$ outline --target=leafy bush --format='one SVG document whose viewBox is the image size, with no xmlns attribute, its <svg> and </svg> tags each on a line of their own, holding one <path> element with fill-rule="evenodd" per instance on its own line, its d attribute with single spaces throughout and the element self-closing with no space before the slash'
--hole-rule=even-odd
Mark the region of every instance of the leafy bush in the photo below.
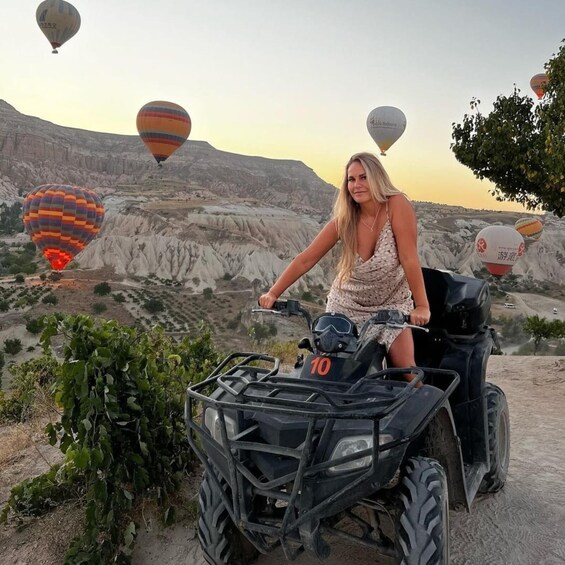
<svg viewBox="0 0 565 565">
<path fill-rule="evenodd" d="M 5 300 L 0 300 L 0 312 L 5 312 L 9 311 L 10 307 L 10 306 L 8 301 L 4 299 Z"/>
<path fill-rule="evenodd" d="M 99 302 L 93 304 L 92 309 L 93 313 L 96 314 L 100 314 L 106 311 L 108 309 L 107 308 L 106 304 Z"/>
<path fill-rule="evenodd" d="M 14 365 L 10 368 L 13 378 L 10 389 L 10 394 L 0 401 L 0 421 L 22 422 L 30 418 L 35 412 L 38 407 L 38 399 L 47 399 L 51 398 L 50 388 L 59 372 L 59 364 L 52 356 L 44 355 L 41 357 L 24 362 L 18 365 Z"/>
<path fill-rule="evenodd" d="M 55 305 L 59 302 L 57 298 L 54 294 L 50 293 L 42 298 L 41 302 L 45 304 Z"/>
<path fill-rule="evenodd" d="M 213 289 L 209 287 L 206 287 L 203 291 L 203 295 L 205 299 L 210 300 L 213 296 Z"/>
<path fill-rule="evenodd" d="M 45 317 L 41 316 L 37 318 L 29 319 L 26 324 L 26 330 L 34 335 L 39 334 L 42 330 L 44 326 L 44 318 Z"/>
<path fill-rule="evenodd" d="M 110 294 L 112 290 L 110 285 L 106 282 L 102 282 L 94 286 L 93 292 L 98 295 L 100 296 L 104 296 Z"/>
<path fill-rule="evenodd" d="M 25 281 L 25 277 L 21 274 L 17 274 L 15 277 L 14 281 L 17 283 L 24 283 Z"/>
<path fill-rule="evenodd" d="M 52 338 L 59 333 L 65 335 L 64 358 L 55 386 L 56 396 L 63 410 L 61 422 L 46 426 L 52 445 L 58 441 L 69 469 L 76 469 L 81 481 L 85 509 L 84 532 L 72 541 L 64 562 L 78 564 L 129 563 L 137 529 L 129 514 L 134 506 L 146 493 L 153 493 L 162 505 L 167 506 L 165 521 L 171 521 L 175 514 L 168 495 L 176 490 L 183 475 L 190 469 L 192 461 L 184 423 L 184 393 L 189 381 L 197 382 L 209 373 L 219 360 L 209 332 L 202 329 L 197 338 L 177 343 L 165 336 L 161 329 L 145 332 L 110 321 L 98 323 L 88 316 L 51 316 L 42 337 L 43 346 L 48 347 Z M 18 500 L 27 499 L 26 512 L 40 512 L 44 510 L 46 500 L 61 500 L 61 492 L 43 475 L 27 482 L 18 495 L 12 493 L 3 514 L 4 519 L 20 511 Z"/>
<path fill-rule="evenodd" d="M 112 295 L 112 299 L 113 298 L 115 302 L 120 303 L 124 303 L 126 300 L 125 296 L 121 293 L 116 293 Z"/>
<path fill-rule="evenodd" d="M 63 276 L 61 272 L 59 271 L 51 271 L 48 277 L 49 279 L 50 280 L 54 282 L 61 280 Z"/>
<path fill-rule="evenodd" d="M 9 339 L 5 340 L 4 345 L 4 350 L 7 354 L 14 355 L 18 354 L 22 349 L 22 344 L 21 340 L 17 338 L 12 338 L 14 339 Z"/>
<path fill-rule="evenodd" d="M 156 314 L 156 313 L 164 311 L 165 307 L 163 303 L 160 299 L 154 298 L 150 298 L 152 299 L 145 300 L 143 304 L 143 308 L 152 314 Z"/>
</svg>

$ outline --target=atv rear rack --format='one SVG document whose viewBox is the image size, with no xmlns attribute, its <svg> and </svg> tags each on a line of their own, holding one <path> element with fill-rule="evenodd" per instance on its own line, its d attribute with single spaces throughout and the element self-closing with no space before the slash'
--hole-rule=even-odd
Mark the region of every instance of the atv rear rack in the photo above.
<svg viewBox="0 0 565 565">
<path fill-rule="evenodd" d="M 413 439 L 423 430 L 429 420 L 425 420 L 410 434 L 379 445 L 378 439 L 370 448 L 336 459 L 320 461 L 337 420 L 371 420 L 372 438 L 380 438 L 380 420 L 398 408 L 417 392 L 417 384 L 424 381 L 444 391 L 437 395 L 436 407 L 441 406 L 458 384 L 459 376 L 455 371 L 423 368 L 389 368 L 366 376 L 353 383 L 278 376 L 280 359 L 268 355 L 252 353 L 232 353 L 202 382 L 188 387 L 185 408 L 188 441 L 205 468 L 208 476 L 214 483 L 232 520 L 261 552 L 267 552 L 280 541 L 288 558 L 296 558 L 296 550 L 287 543 L 304 544 L 320 555 L 322 541 L 317 527 L 312 531 L 312 525 L 325 510 L 358 487 L 366 487 L 374 481 L 381 454 Z M 259 429 L 257 423 L 228 437 L 226 411 L 232 415 L 236 413 L 239 425 L 244 421 L 243 414 L 266 413 L 296 416 L 308 421 L 305 440 L 295 448 L 259 442 L 251 436 Z M 311 508 L 298 507 L 304 482 L 320 472 L 327 472 L 330 468 L 363 458 L 371 455 L 370 466 L 357 470 L 344 487 Z M 254 474 L 250 462 L 250 452 L 265 453 L 290 458 L 298 462 L 292 471 L 269 480 Z M 255 519 L 254 510 L 249 504 L 250 494 L 283 501 L 286 507 L 278 526 L 268 519 L 261 521 Z M 204 424 L 204 409 L 212 408 L 217 412 L 222 443 L 216 441 Z M 219 388 L 234 400 L 220 400 L 209 397 Z M 409 372 L 416 374 L 412 382 L 389 380 Z M 225 461 L 228 476 L 223 477 L 213 459 Z M 378 546 L 379 551 L 390 554 L 391 548 Z M 222 477 L 229 482 L 229 492 L 222 485 Z M 265 536 L 277 539 L 276 543 L 269 543 Z M 203 445 L 214 452 L 209 455 L 203 449 Z M 257 363 L 269 364 L 266 369 Z M 197 410 L 199 402 L 203 409 Z"/>
</svg>

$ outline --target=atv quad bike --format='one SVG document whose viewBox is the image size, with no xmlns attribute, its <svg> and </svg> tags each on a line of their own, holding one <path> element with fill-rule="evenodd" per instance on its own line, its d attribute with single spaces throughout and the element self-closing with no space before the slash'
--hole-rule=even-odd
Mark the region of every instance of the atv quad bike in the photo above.
<svg viewBox="0 0 565 565">
<path fill-rule="evenodd" d="M 281 373 L 279 359 L 262 353 L 232 353 L 203 382 L 188 387 L 185 412 L 189 441 L 205 469 L 199 497 L 199 537 L 206 560 L 212 565 L 252 563 L 260 553 L 267 553 L 280 545 L 288 560 L 294 560 L 305 550 L 324 560 L 331 554 L 330 539 L 342 536 L 393 558 L 397 564 L 447 564 L 449 560 L 449 509 L 469 509 L 478 492 L 497 492 L 505 483 L 509 458 L 509 416 L 504 394 L 499 387 L 485 382 L 486 364 L 496 342 L 494 331 L 484 325 L 491 307 L 487 283 L 439 270 L 423 269 L 432 315 L 428 329 L 414 332 L 417 368 L 387 368 L 385 351 L 369 334 L 374 323 L 398 327 L 410 326 L 399 311 L 378 311 L 359 331 L 345 315 L 325 313 L 311 322 L 309 313 L 295 300 L 278 301 L 272 310 L 282 316 L 304 316 L 313 334 L 298 345 L 305 350 L 289 373 Z M 407 371 L 416 377 L 409 383 L 402 377 Z"/>
</svg>

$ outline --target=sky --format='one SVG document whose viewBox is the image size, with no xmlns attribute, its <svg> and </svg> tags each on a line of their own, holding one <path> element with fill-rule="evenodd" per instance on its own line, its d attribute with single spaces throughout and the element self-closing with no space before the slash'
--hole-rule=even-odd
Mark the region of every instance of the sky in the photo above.
<svg viewBox="0 0 565 565">
<path fill-rule="evenodd" d="M 54 54 L 36 22 L 37 1 L 21 0 L 6 2 L 2 9 L 4 30 L 0 37 L 0 97 L 23 113 L 62 125 L 94 131 L 136 135 L 136 114 L 144 104 L 153 100 L 166 100 L 182 105 L 192 117 L 191 140 L 207 141 L 217 149 L 234 153 L 302 161 L 328 183 L 339 185 L 348 156 L 359 151 L 380 152 L 366 129 L 367 115 L 376 106 L 396 106 L 407 116 L 407 129 L 382 160 L 394 184 L 413 199 L 476 208 L 527 212 L 519 203 L 499 203 L 489 194 L 490 182 L 477 180 L 468 168 L 457 162 L 450 149 L 452 122 L 461 122 L 473 97 L 481 99 L 481 111 L 488 114 L 497 96 L 511 94 L 514 86 L 534 97 L 528 82 L 557 53 L 565 36 L 565 2 L 561 0 L 476 0 L 472 2 L 460 0 L 213 0 L 72 0 L 81 15 L 81 30 Z"/>
</svg>

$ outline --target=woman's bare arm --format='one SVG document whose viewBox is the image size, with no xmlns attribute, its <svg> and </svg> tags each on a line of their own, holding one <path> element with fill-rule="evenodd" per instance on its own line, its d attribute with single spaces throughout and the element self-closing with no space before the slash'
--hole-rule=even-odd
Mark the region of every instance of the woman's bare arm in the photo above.
<svg viewBox="0 0 565 565">
<path fill-rule="evenodd" d="M 389 198 L 389 215 L 398 250 L 399 259 L 405 273 L 415 304 L 415 310 L 411 316 L 413 323 L 427 323 L 430 317 L 429 304 L 426 293 L 417 247 L 417 221 L 414 209 L 409 200 L 403 195 L 396 195 Z"/>
<path fill-rule="evenodd" d="M 331 220 L 318 234 L 309 246 L 295 257 L 283 272 L 268 292 L 259 298 L 259 304 L 265 308 L 270 308 L 280 295 L 303 275 L 311 269 L 334 247 L 338 240 L 338 235 L 335 220 Z"/>
</svg>

